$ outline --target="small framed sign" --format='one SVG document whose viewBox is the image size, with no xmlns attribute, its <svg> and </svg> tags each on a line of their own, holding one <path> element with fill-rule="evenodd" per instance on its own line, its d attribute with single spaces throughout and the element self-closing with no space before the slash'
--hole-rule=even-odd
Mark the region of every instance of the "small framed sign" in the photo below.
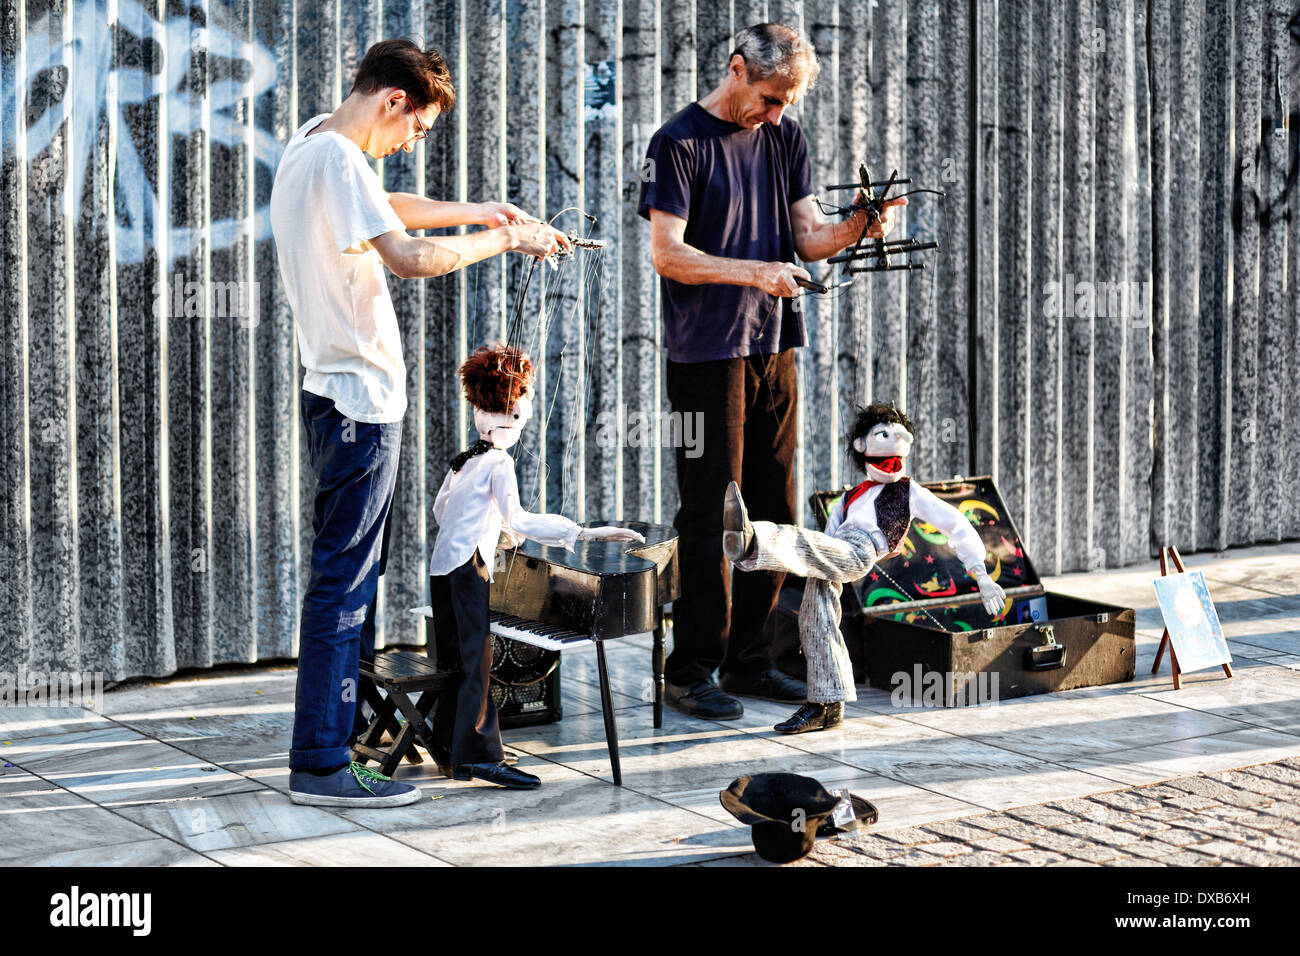
<svg viewBox="0 0 1300 956">
<path fill-rule="evenodd" d="M 1231 677 L 1231 655 L 1203 575 L 1200 571 L 1186 572 L 1175 548 L 1168 548 L 1179 573 L 1168 574 L 1165 549 L 1161 550 L 1161 576 L 1153 581 L 1165 628 L 1152 673 L 1157 673 L 1164 650 L 1169 649 L 1175 689 L 1180 689 L 1180 673 L 1222 666 L 1227 676 Z"/>
</svg>

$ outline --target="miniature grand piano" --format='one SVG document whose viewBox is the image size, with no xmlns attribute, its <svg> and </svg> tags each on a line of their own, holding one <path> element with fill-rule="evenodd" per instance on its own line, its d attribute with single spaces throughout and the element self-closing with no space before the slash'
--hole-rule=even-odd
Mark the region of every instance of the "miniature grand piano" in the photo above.
<svg viewBox="0 0 1300 956">
<path fill-rule="evenodd" d="M 564 650 L 595 643 L 604 723 L 615 785 L 621 785 L 617 729 L 607 670 L 604 641 L 647 632 L 653 635 L 654 727 L 661 728 L 664 693 L 664 650 L 663 607 L 678 598 L 680 587 L 676 553 L 677 535 L 672 527 L 633 521 L 603 523 L 635 529 L 645 537 L 645 543 L 594 541 L 577 543 L 573 552 L 528 541 L 518 548 L 497 551 L 491 593 L 491 631 L 500 636 L 552 649 Z"/>
</svg>

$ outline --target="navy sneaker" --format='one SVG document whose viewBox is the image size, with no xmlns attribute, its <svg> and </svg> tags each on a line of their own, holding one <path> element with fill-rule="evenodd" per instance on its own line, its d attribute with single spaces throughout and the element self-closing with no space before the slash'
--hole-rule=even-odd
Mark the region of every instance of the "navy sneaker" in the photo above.
<svg viewBox="0 0 1300 956">
<path fill-rule="evenodd" d="M 414 803 L 422 798 L 419 789 L 409 784 L 396 782 L 387 777 L 356 762 L 352 763 L 327 776 L 319 776 L 303 771 L 290 772 L 290 798 L 295 804 L 315 806 L 371 808 L 400 806 Z"/>
</svg>

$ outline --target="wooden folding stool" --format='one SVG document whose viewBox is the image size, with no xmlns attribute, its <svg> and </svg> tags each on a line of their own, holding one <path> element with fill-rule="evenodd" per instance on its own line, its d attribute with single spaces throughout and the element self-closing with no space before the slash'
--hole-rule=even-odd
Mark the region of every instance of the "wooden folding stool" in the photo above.
<svg viewBox="0 0 1300 956">
<path fill-rule="evenodd" d="M 434 745 L 430 716 L 440 692 L 446 689 L 454 692 L 460 676 L 459 672 L 439 671 L 425 655 L 394 650 L 380 655 L 371 663 L 362 660 L 359 670 L 359 707 L 363 700 L 373 709 L 374 716 L 353 747 L 354 760 L 363 764 L 370 760 L 380 761 L 379 772 L 390 777 L 404 757 L 411 753 L 416 742 L 430 751 Z M 381 743 L 386 731 L 392 735 L 391 745 Z M 405 720 L 404 725 L 396 719 L 399 712 Z"/>
</svg>

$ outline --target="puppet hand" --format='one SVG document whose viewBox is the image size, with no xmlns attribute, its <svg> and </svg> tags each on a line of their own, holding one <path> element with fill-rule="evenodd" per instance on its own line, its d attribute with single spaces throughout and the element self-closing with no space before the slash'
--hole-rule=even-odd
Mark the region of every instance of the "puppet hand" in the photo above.
<svg viewBox="0 0 1300 956">
<path fill-rule="evenodd" d="M 791 263 L 775 262 L 756 263 L 755 281 L 751 284 L 769 294 L 780 297 L 792 297 L 798 295 L 800 290 L 795 279 L 811 280 L 811 275 L 804 269 Z"/>
<path fill-rule="evenodd" d="M 991 579 L 986 570 L 981 567 L 975 574 L 976 579 L 984 608 L 990 615 L 995 616 L 1002 612 L 1006 602 L 1006 597 L 1004 589 Z"/>
<path fill-rule="evenodd" d="M 527 541 L 525 537 L 509 528 L 503 526 L 501 534 L 503 539 L 498 547 L 511 548 L 517 548 L 523 545 Z"/>
<path fill-rule="evenodd" d="M 602 527 L 588 528 L 582 529 L 578 535 L 578 540 L 633 541 L 644 544 L 644 536 L 632 529 L 607 526 Z"/>
</svg>

